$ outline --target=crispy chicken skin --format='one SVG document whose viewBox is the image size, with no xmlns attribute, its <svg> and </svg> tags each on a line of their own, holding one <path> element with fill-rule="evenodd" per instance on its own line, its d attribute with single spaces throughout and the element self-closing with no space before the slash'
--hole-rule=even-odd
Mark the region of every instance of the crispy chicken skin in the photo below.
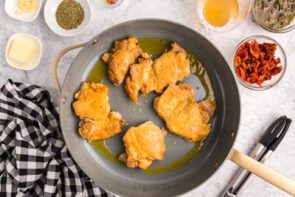
<svg viewBox="0 0 295 197">
<path fill-rule="evenodd" d="M 184 138 L 190 142 L 196 142 L 202 139 L 208 135 L 211 129 L 210 127 L 209 120 L 210 116 L 213 114 L 214 108 L 214 104 L 211 100 L 206 100 L 196 103 L 194 99 L 195 94 L 193 88 L 189 84 L 184 83 L 177 85 L 171 84 L 164 92 L 161 96 L 157 97 L 154 102 L 154 108 L 158 114 L 166 123 L 167 128 L 172 132 Z"/>
<path fill-rule="evenodd" d="M 180 81 L 190 74 L 190 62 L 187 56 L 187 54 L 185 50 L 178 44 L 177 43 L 173 43 L 172 45 L 172 49 L 170 51 L 166 52 L 154 61 L 153 65 L 152 65 L 156 80 L 155 87 L 156 92 L 158 93 L 162 93 L 165 87 L 166 87 L 170 84 L 174 84 L 178 81 Z"/>
<path fill-rule="evenodd" d="M 155 90 L 156 92 L 160 93 L 170 84 L 174 84 L 178 81 L 180 81 L 190 74 L 190 63 L 187 57 L 186 51 L 177 43 L 173 43 L 171 50 L 163 54 L 153 62 L 151 58 L 144 59 L 140 60 L 138 64 L 131 65 L 130 70 L 130 76 L 127 77 L 125 84 L 125 89 L 130 98 L 133 103 L 138 103 L 138 92 L 141 91 L 143 95 L 145 95 Z"/>
<path fill-rule="evenodd" d="M 76 100 L 73 104 L 73 108 L 75 112 L 76 115 L 81 119 L 85 117 L 87 117 L 93 119 L 105 119 L 107 116 L 110 110 L 110 106 L 108 100 L 108 89 L 105 85 L 98 83 L 83 83 L 79 91 L 75 94 L 75 98 Z"/>
<path fill-rule="evenodd" d="M 145 56 L 148 54 L 144 54 L 141 49 L 139 45 L 138 39 L 134 37 L 130 37 L 130 38 L 115 42 L 114 47 L 111 52 L 112 53 L 104 53 L 102 57 L 103 61 L 108 64 L 108 77 L 109 79 L 114 85 L 119 86 L 122 82 L 124 80 L 125 76 L 129 69 L 130 65 L 134 63 L 137 58 L 141 55 Z"/>
<path fill-rule="evenodd" d="M 75 100 L 72 105 L 75 113 L 81 120 L 79 126 L 79 132 L 82 137 L 87 139 L 90 142 L 96 140 L 106 139 L 120 132 L 122 126 L 125 122 L 119 113 L 115 112 L 110 112 L 110 105 L 108 101 L 108 88 L 104 84 L 98 83 L 83 83 L 80 89 L 75 95 Z"/>
<path fill-rule="evenodd" d="M 180 111 L 184 109 L 188 104 L 194 102 L 194 92 L 192 88 L 189 84 L 183 83 L 178 86 L 176 85 L 170 85 L 166 90 L 161 96 L 156 98 L 154 102 L 154 108 L 160 117 L 164 120 L 168 120 L 172 116 L 180 113 Z"/>
<path fill-rule="evenodd" d="M 151 121 L 148 121 L 138 126 L 129 128 L 123 138 L 124 144 L 127 152 L 121 154 L 118 158 L 122 161 L 130 168 L 135 168 L 137 167 L 143 169 L 147 169 L 151 165 L 154 160 L 164 160 L 164 154 L 166 150 L 165 140 L 164 139 L 166 135 L 166 131 L 163 130 L 158 127 Z"/>
<path fill-rule="evenodd" d="M 130 75 L 126 78 L 125 85 L 125 89 L 130 98 L 133 103 L 138 103 L 138 94 L 140 90 L 144 95 L 149 93 L 154 90 L 154 74 L 152 68 L 152 64 L 153 62 L 151 58 L 147 58 L 149 59 L 141 59 L 138 64 L 135 64 L 131 65 L 130 70 Z"/>
</svg>

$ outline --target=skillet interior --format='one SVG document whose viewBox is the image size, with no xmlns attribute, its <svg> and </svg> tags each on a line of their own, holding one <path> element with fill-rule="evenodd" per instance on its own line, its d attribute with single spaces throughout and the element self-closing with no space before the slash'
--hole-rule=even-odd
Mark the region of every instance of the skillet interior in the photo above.
<svg viewBox="0 0 295 197">
<path fill-rule="evenodd" d="M 234 142 L 239 123 L 240 113 L 240 108 L 239 97 L 235 81 L 227 63 L 222 56 L 213 45 L 197 33 L 181 25 L 165 21 L 155 20 L 135 20 L 118 25 L 102 33 L 89 42 L 89 44 L 81 50 L 71 65 L 64 81 L 62 96 L 66 100 L 61 105 L 60 112 L 61 116 L 62 130 L 65 140 L 73 157 L 86 174 L 94 180 L 99 185 L 105 189 L 114 193 L 125 196 L 168 196 L 180 194 L 196 187 L 203 182 L 214 173 L 227 156 Z M 211 134 L 207 139 L 200 152 L 189 164 L 177 170 L 167 173 L 156 175 L 149 175 L 142 173 L 138 173 L 126 168 L 107 160 L 94 151 L 88 143 L 77 134 L 77 119 L 73 114 L 71 106 L 73 95 L 77 90 L 95 62 L 105 50 L 110 49 L 113 41 L 132 35 L 139 37 L 152 37 L 169 39 L 180 43 L 195 54 L 196 54 L 206 69 L 211 81 L 216 101 L 217 107 Z M 112 101 L 111 95 L 111 104 L 116 103 L 122 104 L 119 98 L 115 98 L 119 101 Z M 92 44 L 93 40 L 98 40 L 97 44 Z"/>
</svg>

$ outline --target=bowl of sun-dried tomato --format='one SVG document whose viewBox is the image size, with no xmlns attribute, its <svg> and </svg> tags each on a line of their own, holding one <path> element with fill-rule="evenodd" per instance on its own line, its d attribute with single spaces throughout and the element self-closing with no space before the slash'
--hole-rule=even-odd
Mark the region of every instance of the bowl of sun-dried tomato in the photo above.
<svg viewBox="0 0 295 197">
<path fill-rule="evenodd" d="M 260 35 L 255 35 L 242 40 L 239 44 L 236 49 L 235 54 L 233 59 L 234 71 L 239 82 L 244 86 L 250 89 L 255 90 L 265 90 L 270 88 L 277 84 L 282 78 L 286 70 L 287 62 L 285 53 L 282 47 L 278 42 L 273 39 L 266 36 Z"/>
</svg>

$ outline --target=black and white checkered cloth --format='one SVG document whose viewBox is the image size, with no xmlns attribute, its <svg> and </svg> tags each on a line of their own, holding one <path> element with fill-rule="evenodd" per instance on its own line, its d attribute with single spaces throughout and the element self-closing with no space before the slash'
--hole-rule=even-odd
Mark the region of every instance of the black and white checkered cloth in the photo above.
<svg viewBox="0 0 295 197">
<path fill-rule="evenodd" d="M 94 184 L 92 180 L 87 177 L 75 163 L 69 153 L 62 137 L 60 129 L 59 116 L 51 102 L 49 92 L 35 85 L 31 85 L 19 83 L 15 83 L 9 79 L 7 84 L 2 87 L 0 91 L 0 196 L 98 196 L 112 196 Z"/>
</svg>

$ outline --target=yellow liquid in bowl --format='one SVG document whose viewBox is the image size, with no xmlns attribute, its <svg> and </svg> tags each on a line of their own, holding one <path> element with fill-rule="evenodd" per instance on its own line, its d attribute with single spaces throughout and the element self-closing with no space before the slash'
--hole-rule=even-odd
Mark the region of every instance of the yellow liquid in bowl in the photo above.
<svg viewBox="0 0 295 197">
<path fill-rule="evenodd" d="M 230 19 L 233 19 L 237 17 L 239 12 L 239 5 L 238 0 L 205 0 L 203 9 L 203 13 L 204 17 L 209 24 L 213 26 L 220 27 L 224 26 L 228 23 Z"/>
</svg>

